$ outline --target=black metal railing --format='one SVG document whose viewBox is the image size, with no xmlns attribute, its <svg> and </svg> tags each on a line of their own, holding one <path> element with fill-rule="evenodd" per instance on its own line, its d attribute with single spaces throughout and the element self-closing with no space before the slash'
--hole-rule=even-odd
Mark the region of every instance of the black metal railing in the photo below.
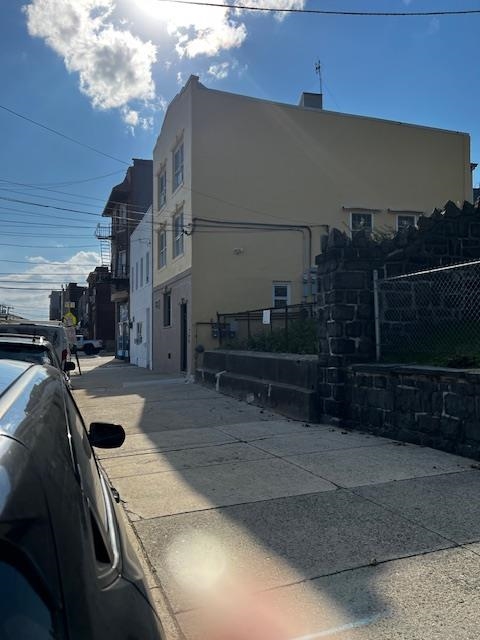
<svg viewBox="0 0 480 640">
<path fill-rule="evenodd" d="M 211 323 L 212 337 L 218 340 L 218 347 L 224 348 L 291 353 L 318 353 L 317 306 L 314 302 L 270 308 L 249 310 L 233 313 L 217 313 L 217 320 Z"/>
</svg>

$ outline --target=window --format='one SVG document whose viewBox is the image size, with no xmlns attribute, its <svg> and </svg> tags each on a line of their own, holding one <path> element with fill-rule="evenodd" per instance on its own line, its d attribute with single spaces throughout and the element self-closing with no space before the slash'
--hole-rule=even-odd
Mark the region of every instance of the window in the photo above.
<svg viewBox="0 0 480 640">
<path fill-rule="evenodd" d="M 273 307 L 277 308 L 281 308 L 286 306 L 290 304 L 290 296 L 291 284 L 288 282 L 273 282 Z"/>
<path fill-rule="evenodd" d="M 183 211 L 179 211 L 173 218 L 173 258 L 183 254 L 184 248 L 184 243 L 183 220 L 184 220 Z"/>
<path fill-rule="evenodd" d="M 173 191 L 175 191 L 179 186 L 183 184 L 184 178 L 184 147 L 182 141 L 176 148 L 173 153 Z"/>
<path fill-rule="evenodd" d="M 165 229 L 158 230 L 158 269 L 165 267 L 167 262 L 167 248 L 166 233 Z"/>
<path fill-rule="evenodd" d="M 150 275 L 150 264 L 149 260 L 150 260 L 149 252 L 146 253 L 145 264 L 145 281 L 147 285 L 149 283 Z"/>
<path fill-rule="evenodd" d="M 137 291 L 138 287 L 139 277 L 138 260 L 135 265 L 135 288 Z"/>
<path fill-rule="evenodd" d="M 162 208 L 166 202 L 166 170 L 162 169 L 160 173 L 158 174 L 157 178 L 158 200 L 158 209 Z"/>
<path fill-rule="evenodd" d="M 143 256 L 140 260 L 140 287 L 143 287 L 144 267 L 144 261 Z"/>
<path fill-rule="evenodd" d="M 163 293 L 163 326 L 166 327 L 171 326 L 171 292 Z"/>
<path fill-rule="evenodd" d="M 397 231 L 412 226 L 413 228 L 416 224 L 416 216 L 414 215 L 397 215 Z"/>
<path fill-rule="evenodd" d="M 362 213 L 357 213 L 351 212 L 351 225 L 352 235 L 357 232 L 364 230 L 371 234 L 373 228 L 373 214 L 368 212 Z"/>
</svg>

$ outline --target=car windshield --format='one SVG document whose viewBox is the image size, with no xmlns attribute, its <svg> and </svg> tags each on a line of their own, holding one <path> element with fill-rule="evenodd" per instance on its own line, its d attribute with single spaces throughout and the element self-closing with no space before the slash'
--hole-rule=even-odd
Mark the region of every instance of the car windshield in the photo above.
<svg viewBox="0 0 480 640">
<path fill-rule="evenodd" d="M 36 345 L 29 346 L 22 344 L 0 344 L 0 359 L 5 359 L 18 360 L 30 362 L 37 364 L 47 364 L 55 366 L 54 360 L 49 352 L 43 347 Z"/>
</svg>

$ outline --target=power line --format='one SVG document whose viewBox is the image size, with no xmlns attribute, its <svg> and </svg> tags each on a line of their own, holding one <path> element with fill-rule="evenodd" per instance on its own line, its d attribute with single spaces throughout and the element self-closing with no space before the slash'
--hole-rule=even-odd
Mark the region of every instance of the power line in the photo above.
<svg viewBox="0 0 480 640">
<path fill-rule="evenodd" d="M 33 288 L 29 290 L 28 288 L 22 287 L 1 286 L 0 285 L 0 289 L 5 290 L 11 290 L 24 291 L 28 293 L 30 293 L 40 291 L 52 291 L 51 287 L 49 288 Z"/>
<path fill-rule="evenodd" d="M 87 149 L 103 156 L 121 163 L 130 166 L 130 163 L 113 156 L 73 138 L 59 131 L 36 121 L 13 110 L 5 106 L 0 104 L 0 108 L 9 113 L 56 135 Z"/>
<path fill-rule="evenodd" d="M 95 216 L 97 219 L 102 218 L 101 214 L 82 210 L 43 203 L 15 198 L 12 198 L 0 195 L 0 200 L 32 206 L 57 210 L 72 213 L 78 213 L 84 215 Z M 111 216 L 124 221 L 139 223 L 145 216 L 147 212 L 139 218 L 128 217 L 122 218 L 118 216 Z M 41 197 L 40 195 L 35 197 Z"/>
<path fill-rule="evenodd" d="M 81 210 L 42 203 L 40 203 L 33 201 L 6 197 L 0 195 L 0 200 L 4 200 L 10 202 L 24 204 L 44 208 L 49 208 L 70 213 L 77 213 L 96 217 L 105 220 L 105 218 L 96 213 Z M 144 215 L 138 218 L 129 217 L 121 218 L 118 216 L 112 216 L 120 221 L 139 223 L 143 220 L 150 223 L 152 222 L 152 218 L 147 216 L 146 212 Z M 0 209 L 3 209 L 10 213 L 20 212 L 25 214 L 34 216 L 39 215 L 34 212 L 29 212 L 22 209 L 13 209 L 0 206 Z M 63 220 L 68 219 L 72 219 L 65 216 L 55 216 L 52 214 L 48 214 L 50 217 Z M 153 225 L 165 226 L 163 223 L 154 221 Z M 172 210 L 166 210 L 166 212 L 173 214 L 176 212 Z M 75 221 L 79 220 L 75 217 Z M 149 214 L 150 217 L 153 214 Z"/>
<path fill-rule="evenodd" d="M 6 197 L 7 196 L 0 196 L 0 200 L 3 200 L 16 203 L 25 204 L 31 206 L 35 206 L 45 208 L 51 208 L 57 210 L 95 216 L 96 217 L 100 217 L 100 214 L 92 212 L 88 212 L 81 210 L 70 208 L 61 207 L 53 205 L 18 199 Z"/>
<path fill-rule="evenodd" d="M 80 249 L 98 249 L 98 245 L 70 245 L 56 246 L 46 245 L 48 246 L 40 245 L 24 245 L 20 244 L 0 243 L 0 246 L 4 246 L 24 248 L 37 249 L 73 249 L 71 248 Z"/>
<path fill-rule="evenodd" d="M 47 233 L 49 234 L 31 233 L 27 233 L 22 230 L 18 231 L 2 231 L 2 236 L 5 235 L 27 237 L 36 237 L 55 238 L 59 238 L 70 239 L 71 235 Z M 96 236 L 92 233 L 88 235 L 75 235 L 75 239 L 91 239 Z"/>
<path fill-rule="evenodd" d="M 83 269 L 77 273 L 73 272 L 63 273 L 52 272 L 48 273 L 34 272 L 15 272 L 17 273 L 9 272 L 0 272 L 0 276 L 19 276 L 26 277 L 30 276 L 47 277 L 57 276 L 66 278 L 69 277 L 78 277 L 83 275 L 88 269 Z"/>
<path fill-rule="evenodd" d="M 124 169 L 118 170 L 104 174 L 83 179 L 66 181 L 62 182 L 53 182 L 32 184 L 31 186 L 37 187 L 48 186 L 48 187 L 55 186 L 70 186 L 76 184 L 82 184 L 88 182 L 99 180 L 115 175 L 119 173 L 123 173 Z"/>
<path fill-rule="evenodd" d="M 38 266 L 45 266 L 49 265 L 58 266 L 65 266 L 69 263 L 58 261 L 48 261 L 34 262 L 27 260 L 23 261 L 19 260 L 15 260 L 5 259 L 0 258 L 0 262 L 15 264 L 27 264 L 33 267 Z M 92 266 L 86 265 L 85 268 L 94 269 L 95 267 L 100 265 L 97 264 Z M 81 269 L 81 266 L 77 267 Z"/>
<path fill-rule="evenodd" d="M 53 285 L 60 284 L 60 285 L 65 281 L 61 280 L 53 280 L 49 282 L 44 280 L 39 280 L 23 281 L 16 279 L 1 279 L 0 277 L 0 283 L 3 284 L 11 284 L 13 283 L 29 285 L 32 284 L 49 284 Z"/>
<path fill-rule="evenodd" d="M 31 183 L 26 183 L 18 182 L 3 178 L 0 178 L 0 182 L 21 187 L 28 189 L 27 194 L 30 194 L 32 190 L 35 191 L 39 190 L 54 193 L 58 193 L 64 195 L 68 195 L 76 198 L 90 200 L 96 200 L 101 202 L 105 202 L 105 199 L 103 198 L 92 196 L 88 196 L 84 194 L 76 194 L 38 185 Z M 5 191 L 14 191 L 3 187 L 1 189 Z M 25 194 L 25 190 L 20 192 Z"/>
<path fill-rule="evenodd" d="M 275 13 L 287 13 L 312 14 L 342 16 L 371 17 L 405 17 L 438 16 L 467 15 L 480 14 L 480 9 L 420 11 L 395 11 L 391 12 L 379 11 L 358 11 L 332 10 L 271 7 L 266 7 L 238 4 L 208 2 L 204 2 L 200 0 L 156 0 L 159 2 L 165 2 L 177 4 L 212 7 L 227 9 L 251 11 Z"/>
<path fill-rule="evenodd" d="M 196 189 L 190 188 L 184 185 L 185 189 L 209 199 L 259 215 L 287 222 L 297 223 L 300 222 L 313 226 L 319 226 L 309 220 L 299 219 L 293 220 L 284 216 L 277 215 L 250 207 L 221 198 L 212 194 L 209 194 Z M 45 208 L 50 208 L 56 210 L 72 213 L 77 213 L 90 216 L 101 217 L 100 214 L 68 207 L 64 207 L 15 198 L 0 196 L 0 200 Z M 152 226 L 158 228 L 170 226 L 163 223 L 155 220 L 155 214 L 153 212 L 147 215 L 147 211 L 140 219 L 129 217 L 122 218 L 123 221 L 130 222 L 139 223 L 142 219 L 152 224 Z M 177 212 L 164 207 L 160 213 L 167 213 L 173 215 Z M 119 219 L 119 215 L 111 217 L 113 219 Z M 43 197 L 38 195 L 35 197 Z"/>
<path fill-rule="evenodd" d="M 4 191 L 22 195 L 32 195 L 36 198 L 40 198 L 76 205 L 82 205 L 83 203 L 42 194 L 33 194 L 29 191 L 22 190 L 5 187 L 0 187 L 0 191 Z M 51 189 L 33 187 L 36 190 L 48 191 L 54 193 L 59 193 L 64 195 L 68 195 L 81 200 L 97 200 L 105 202 L 104 199 L 82 195 L 76 194 L 71 194 Z M 131 203 L 127 203 L 130 209 L 138 209 L 138 213 L 145 213 L 146 211 L 145 205 Z M 127 204 L 119 201 L 111 201 L 112 204 Z M 88 206 L 97 206 L 91 203 L 84 203 Z M 27 184 L 21 186 L 29 187 Z M 4 182 L 1 178 L 0 182 Z"/>
<path fill-rule="evenodd" d="M 0 223 L 3 225 L 18 226 L 37 226 L 46 227 L 65 228 L 70 230 L 75 229 L 92 229 L 92 225 L 82 225 L 62 224 L 54 223 L 38 222 L 22 221 L 12 220 L 0 219 Z M 38 217 L 38 213 L 34 213 L 28 214 L 26 215 L 32 215 Z M 0 211 L 0 216 L 5 214 Z M 63 216 L 61 219 L 65 219 Z"/>
<path fill-rule="evenodd" d="M 42 220 L 45 219 L 50 219 L 67 221 L 69 220 L 73 222 L 79 222 L 78 217 L 70 217 L 64 214 L 56 215 L 52 213 L 46 213 L 35 211 L 30 211 L 23 209 L 13 209 L 10 207 L 4 207 L 0 205 L 0 215 L 6 215 L 10 214 L 14 215 L 18 214 L 22 214 L 22 216 L 28 216 L 33 217 L 37 219 L 41 216 Z"/>
</svg>

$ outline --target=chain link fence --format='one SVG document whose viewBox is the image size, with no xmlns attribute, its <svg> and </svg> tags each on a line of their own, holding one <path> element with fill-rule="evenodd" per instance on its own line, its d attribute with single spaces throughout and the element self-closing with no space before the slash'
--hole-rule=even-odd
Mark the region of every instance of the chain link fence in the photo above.
<svg viewBox="0 0 480 640">
<path fill-rule="evenodd" d="M 277 308 L 271 308 L 251 310 L 234 313 L 217 313 L 217 322 L 212 324 L 212 336 L 218 340 L 218 346 L 222 348 L 275 352 L 309 354 L 314 354 L 318 353 L 317 307 L 315 303 L 296 304 Z"/>
<path fill-rule="evenodd" d="M 480 367 L 480 260 L 390 278 L 378 279 L 378 274 L 374 272 L 375 320 L 377 361 L 409 363 L 454 367 Z"/>
</svg>

